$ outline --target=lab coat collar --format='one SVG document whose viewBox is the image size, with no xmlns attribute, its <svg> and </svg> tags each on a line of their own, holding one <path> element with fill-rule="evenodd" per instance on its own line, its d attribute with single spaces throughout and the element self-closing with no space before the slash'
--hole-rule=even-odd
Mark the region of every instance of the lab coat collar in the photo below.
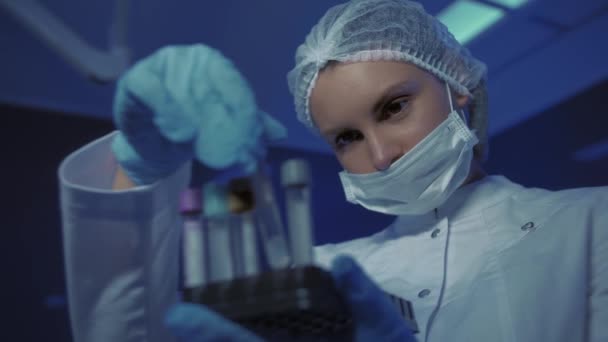
<svg viewBox="0 0 608 342">
<path fill-rule="evenodd" d="M 503 201 L 523 188 L 521 186 L 512 182 L 503 176 L 487 176 L 479 180 L 468 184 L 456 190 L 448 200 L 441 206 L 426 214 L 420 215 L 407 215 L 399 216 L 389 228 L 391 235 L 409 235 L 421 233 L 432 228 L 435 223 L 442 218 L 447 217 L 449 221 L 453 223 L 467 218 L 473 215 L 480 215 L 484 210 L 497 204 Z"/>
<path fill-rule="evenodd" d="M 497 175 L 495 176 L 487 176 L 475 182 L 470 183 L 456 190 L 452 196 L 441 206 L 437 209 L 438 217 L 447 217 L 453 222 L 465 219 L 471 215 L 476 215 L 488 208 L 492 207 L 519 192 L 523 187 L 510 181 L 504 176 Z"/>
</svg>

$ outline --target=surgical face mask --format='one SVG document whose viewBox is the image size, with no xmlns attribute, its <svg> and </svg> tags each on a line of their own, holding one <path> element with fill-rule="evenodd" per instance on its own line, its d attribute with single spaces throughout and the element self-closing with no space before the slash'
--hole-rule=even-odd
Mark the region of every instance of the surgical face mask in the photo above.
<svg viewBox="0 0 608 342">
<path fill-rule="evenodd" d="M 386 170 L 365 174 L 354 174 L 344 171 L 339 174 L 346 197 L 349 202 L 361 205 L 370 210 L 386 214 L 399 215 L 417 215 L 427 213 L 443 204 L 450 195 L 464 182 L 468 175 L 473 154 L 473 148 L 478 141 L 477 137 L 467 126 L 453 106 L 450 92 L 446 84 L 450 103 L 451 111 L 446 119 L 415 146 L 391 165 Z"/>
</svg>

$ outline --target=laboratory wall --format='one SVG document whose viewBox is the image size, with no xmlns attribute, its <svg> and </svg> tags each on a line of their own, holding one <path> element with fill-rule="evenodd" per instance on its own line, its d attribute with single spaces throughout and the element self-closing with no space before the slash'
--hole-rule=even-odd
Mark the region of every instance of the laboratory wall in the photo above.
<svg viewBox="0 0 608 342">
<path fill-rule="evenodd" d="M 38 109 L 1 105 L 0 110 L 3 120 L 0 130 L 2 164 L 2 232 L 1 247 L 3 264 L 2 299 L 6 297 L 0 341 L 70 341 L 66 304 L 61 231 L 56 170 L 61 160 L 69 153 L 85 143 L 112 130 L 111 121 Z M 525 185 L 557 189 L 608 184 L 608 154 L 606 150 L 608 119 L 608 81 L 603 81 L 491 139 L 491 154 L 486 166 L 491 174 L 502 174 Z M 278 186 L 276 171 L 281 162 L 289 158 L 298 157 L 306 158 L 313 166 L 313 207 L 316 239 L 318 243 L 330 243 L 374 233 L 390 222 L 391 217 L 370 213 L 345 202 L 337 174 L 341 169 L 332 155 L 282 148 L 271 148 L 268 158 L 274 169 L 275 182 Z"/>
</svg>

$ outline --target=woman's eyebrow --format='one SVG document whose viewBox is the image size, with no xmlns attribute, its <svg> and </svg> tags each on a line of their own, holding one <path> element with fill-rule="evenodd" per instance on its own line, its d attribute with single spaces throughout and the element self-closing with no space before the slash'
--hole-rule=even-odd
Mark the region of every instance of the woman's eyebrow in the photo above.
<svg viewBox="0 0 608 342">
<path fill-rule="evenodd" d="M 397 93 L 404 92 L 412 91 L 416 87 L 417 83 L 410 80 L 400 81 L 389 86 L 385 88 L 380 97 L 375 103 L 372 109 L 372 113 L 377 113 L 381 109 L 382 105 L 386 102 Z"/>
</svg>

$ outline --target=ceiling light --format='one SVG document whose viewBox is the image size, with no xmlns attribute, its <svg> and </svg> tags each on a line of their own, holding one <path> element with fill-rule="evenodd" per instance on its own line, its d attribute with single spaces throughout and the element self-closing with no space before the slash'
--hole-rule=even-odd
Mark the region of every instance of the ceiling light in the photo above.
<svg viewBox="0 0 608 342">
<path fill-rule="evenodd" d="M 489 0 L 489 1 L 508 8 L 513 9 L 519 8 L 528 2 L 528 0 Z"/>
<path fill-rule="evenodd" d="M 505 15 L 502 9 L 469 0 L 458 0 L 450 5 L 439 13 L 438 19 L 447 26 L 449 30 L 462 45 L 467 43 L 498 21 Z"/>
</svg>

